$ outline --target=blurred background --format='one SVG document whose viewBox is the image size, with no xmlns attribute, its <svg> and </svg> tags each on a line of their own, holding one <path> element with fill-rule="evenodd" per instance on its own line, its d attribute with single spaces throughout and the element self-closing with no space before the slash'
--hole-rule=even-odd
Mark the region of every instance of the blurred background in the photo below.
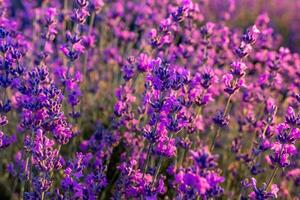
<svg viewBox="0 0 300 200">
<path fill-rule="evenodd" d="M 271 24 L 276 32 L 280 33 L 282 42 L 287 47 L 294 51 L 300 52 L 300 0 L 200 0 L 196 0 L 197 2 L 201 1 L 206 9 L 203 11 L 207 13 L 203 16 L 208 17 L 213 21 L 223 19 L 227 25 L 243 27 L 243 28 L 247 27 L 254 22 L 257 16 L 262 13 L 267 13 L 271 20 Z M 39 5 L 46 0 L 11 0 L 12 7 L 12 13 L 17 14 L 19 9 L 24 9 L 24 4 L 30 2 Z M 117 0 L 104 0 L 104 2 L 109 3 L 115 2 Z M 159 0 L 160 1 L 179 1 L 177 0 Z M 158 0 L 156 0 L 146 0 L 151 2 Z M 62 2 L 64 0 L 58 0 Z M 130 2 L 134 2 L 134 0 Z"/>
<path fill-rule="evenodd" d="M 239 26 L 244 28 L 248 26 L 253 23 L 258 15 L 262 13 L 266 13 L 270 17 L 270 21 L 275 31 L 281 35 L 281 39 L 284 45 L 295 51 L 300 52 L 300 9 L 300 0 L 223 0 L 209 0 L 204 2 L 208 8 L 208 13 L 212 20 L 225 19 L 229 25 L 234 26 Z"/>
</svg>

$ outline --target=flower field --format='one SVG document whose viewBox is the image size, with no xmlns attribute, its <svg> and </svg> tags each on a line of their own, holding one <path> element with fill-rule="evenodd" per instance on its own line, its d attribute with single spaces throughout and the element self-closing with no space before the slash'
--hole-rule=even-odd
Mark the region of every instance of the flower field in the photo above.
<svg viewBox="0 0 300 200">
<path fill-rule="evenodd" d="M 241 200 L 300 199 L 300 21 L 300 0 L 90 0 L 0 0 L 0 199 L 51 200 L 124 200 L 201 200 L 224 199 Z"/>
</svg>

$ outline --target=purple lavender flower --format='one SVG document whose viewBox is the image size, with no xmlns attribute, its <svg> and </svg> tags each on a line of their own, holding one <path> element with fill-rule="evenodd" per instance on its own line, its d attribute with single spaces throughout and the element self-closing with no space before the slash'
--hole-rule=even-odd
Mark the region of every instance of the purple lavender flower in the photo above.
<svg viewBox="0 0 300 200">
<path fill-rule="evenodd" d="M 299 5 L 295 2 L 275 0 L 271 6 L 262 4 L 257 0 L 234 1 L 230 0 L 191 1 L 187 0 L 173 1 L 125 0 L 111 1 L 95 0 L 57 1 L 16 1 L 0 0 L 0 120 L 1 178 L 0 187 L 3 199 L 17 198 L 22 199 L 150 199 L 216 199 L 220 198 L 235 199 L 284 199 L 295 198 L 300 181 L 298 157 L 300 88 L 300 58 L 297 47 L 299 39 L 295 39 L 299 30 Z M 261 13 L 255 20 L 255 24 L 244 31 L 240 28 L 252 22 L 245 18 L 248 14 Z M 227 131 L 222 137 L 223 142 L 213 154 L 214 145 L 222 131 Z M 277 33 L 289 29 L 289 37 Z M 245 179 L 249 174 L 254 175 L 258 179 Z M 244 179 L 242 191 L 238 183 Z M 206 145 L 213 137 L 210 148 Z M 280 186 L 272 183 L 280 181 Z"/>
<path fill-rule="evenodd" d="M 218 112 L 217 113 L 213 119 L 214 123 L 219 127 L 223 128 L 227 126 L 229 122 L 229 115 L 224 115 L 224 113 L 220 111 Z"/>
<path fill-rule="evenodd" d="M 255 178 L 251 178 L 251 180 L 248 184 L 247 187 L 253 188 L 252 189 L 253 191 L 249 194 L 249 198 L 254 200 L 263 199 L 272 199 L 277 198 L 277 194 L 279 190 L 278 186 L 274 184 L 271 186 L 271 190 L 270 191 L 266 191 L 266 184 L 264 183 L 261 188 L 258 188 L 257 186 L 257 182 Z"/>
</svg>

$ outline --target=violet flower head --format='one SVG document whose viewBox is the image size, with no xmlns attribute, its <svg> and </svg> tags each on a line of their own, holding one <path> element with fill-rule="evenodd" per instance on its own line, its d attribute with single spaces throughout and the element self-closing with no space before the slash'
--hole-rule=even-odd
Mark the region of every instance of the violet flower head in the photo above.
<svg viewBox="0 0 300 200">
<path fill-rule="evenodd" d="M 285 144 L 294 144 L 296 140 L 300 138 L 300 134 L 299 130 L 292 128 L 287 124 L 283 123 L 282 123 L 277 126 L 277 139 L 280 143 Z"/>
<path fill-rule="evenodd" d="M 96 12 L 96 13 L 100 12 L 104 5 L 104 4 L 103 0 L 92 0 L 90 3 L 90 9 L 92 12 Z"/>
<path fill-rule="evenodd" d="M 291 162 L 291 157 L 297 153 L 297 149 L 295 145 L 295 143 L 300 137 L 300 133 L 298 129 L 298 128 L 291 127 L 288 123 L 282 123 L 277 126 L 276 131 L 276 141 L 272 146 L 273 153 L 270 157 L 271 160 L 273 164 L 277 164 L 282 167 L 290 166 Z"/>
<path fill-rule="evenodd" d="M 6 116 L 0 116 L 0 127 L 4 126 L 8 124 L 8 120 L 7 120 Z"/>
<path fill-rule="evenodd" d="M 175 1 L 129 0 L 110 1 L 106 0 L 22 1 L 0 0 L 0 122 L 1 178 L 0 187 L 2 199 L 20 198 L 27 199 L 78 199 L 82 200 L 111 199 L 174 199 L 178 200 L 193 199 L 254 199 L 260 200 L 280 198 L 285 199 L 296 198 L 300 181 L 299 153 L 300 123 L 300 55 L 298 51 L 299 37 L 299 2 L 276 0 L 273 6 L 261 4 L 261 0 L 246 0 L 242 2 L 234 0 L 179 0 Z M 257 17 L 253 26 L 243 30 L 250 22 L 245 16 L 262 13 Z M 220 135 L 226 128 L 226 134 L 222 135 L 223 143 L 213 152 Z M 246 174 L 250 174 L 257 178 L 245 179 Z M 289 30 L 287 34 L 280 35 L 279 31 Z M 238 183 L 243 179 L 243 191 Z"/>
<path fill-rule="evenodd" d="M 76 0 L 76 2 L 80 7 L 84 8 L 88 6 L 89 2 L 88 0 Z"/>
<path fill-rule="evenodd" d="M 265 108 L 264 113 L 266 117 L 265 118 L 265 122 L 268 124 L 272 124 L 272 123 L 277 112 L 278 107 L 277 109 L 277 107 L 272 100 L 273 99 L 269 99 L 266 101 L 266 105 Z"/>
<path fill-rule="evenodd" d="M 224 191 L 220 185 L 224 181 L 224 177 L 220 176 L 216 169 L 217 163 L 216 164 L 217 157 L 216 155 L 212 155 L 209 151 L 207 146 L 203 146 L 205 147 L 201 147 L 201 150 L 197 152 L 193 151 L 191 153 L 191 158 L 193 159 L 193 163 L 192 167 L 180 169 L 178 173 L 175 176 L 175 184 L 177 187 L 178 194 L 177 195 L 178 198 L 186 198 L 190 199 L 199 196 L 203 198 L 211 198 L 220 196 Z"/>
<path fill-rule="evenodd" d="M 181 22 L 185 19 L 184 18 L 188 16 L 188 12 L 190 4 L 190 0 L 185 0 L 184 2 L 183 0 L 183 5 L 178 7 L 176 11 L 172 12 L 172 17 L 173 21 L 177 22 Z"/>
<path fill-rule="evenodd" d="M 207 89 L 213 84 L 214 80 L 214 75 L 212 71 L 213 70 L 208 69 L 204 70 L 202 73 L 201 71 L 200 78 L 200 83 L 203 88 Z"/>
<path fill-rule="evenodd" d="M 238 58 L 239 57 L 240 59 L 244 58 L 249 55 L 249 54 L 252 50 L 253 49 L 253 45 L 256 41 L 258 37 L 261 32 L 258 28 L 254 25 L 243 35 L 241 44 L 240 45 L 240 46 L 235 49 L 235 52 Z"/>
<path fill-rule="evenodd" d="M 79 9 L 74 9 L 73 13 L 71 17 L 71 18 L 75 23 L 82 24 L 86 21 L 87 17 L 90 15 L 88 11 L 84 6 L 83 8 Z"/>
<path fill-rule="evenodd" d="M 277 198 L 277 196 L 279 189 L 277 185 L 275 184 L 272 185 L 270 191 L 266 191 L 266 185 L 264 182 L 261 188 L 258 188 L 257 186 L 257 182 L 255 178 L 251 178 L 250 182 L 247 185 L 247 187 L 251 188 L 253 191 L 249 193 L 249 198 L 255 200 L 262 200 L 273 199 Z"/>
<path fill-rule="evenodd" d="M 232 74 L 227 74 L 223 76 L 223 82 L 225 86 L 224 91 L 230 95 L 234 94 L 244 83 L 244 81 L 245 80 L 241 79 L 236 80 Z"/>
<path fill-rule="evenodd" d="M 9 136 L 5 135 L 1 130 L 0 133 L 0 150 L 1 150 L 8 147 L 15 142 L 16 142 L 16 138 L 15 135 Z"/>
<path fill-rule="evenodd" d="M 209 152 L 208 147 L 203 147 L 205 148 L 201 148 L 200 151 L 191 151 L 191 155 L 194 161 L 194 163 L 202 169 L 208 169 L 213 168 L 217 166 L 217 162 L 218 156 L 217 155 L 213 155 Z"/>
<path fill-rule="evenodd" d="M 206 23 L 204 26 L 201 27 L 200 32 L 202 36 L 202 37 L 206 38 L 211 36 L 213 33 L 214 27 L 215 29 L 215 24 L 211 22 Z"/>
<path fill-rule="evenodd" d="M 153 85 L 155 90 L 165 91 L 171 87 L 172 85 L 172 80 L 174 73 L 173 69 L 171 67 L 168 63 L 164 63 L 160 58 L 156 58 L 158 59 L 151 61 L 150 65 L 152 69 L 152 75 L 151 79 L 152 85 Z"/>
<path fill-rule="evenodd" d="M 258 35 L 260 32 L 260 31 L 256 26 L 255 24 L 254 26 L 253 26 L 248 30 L 247 31 L 243 36 L 242 41 L 249 44 L 252 44 L 256 42 Z"/>
<path fill-rule="evenodd" d="M 285 116 L 286 123 L 294 127 L 299 127 L 300 123 L 300 117 L 299 113 L 297 116 L 294 110 L 290 105 L 287 110 L 287 112 Z"/>
<path fill-rule="evenodd" d="M 247 68 L 246 64 L 240 61 L 234 61 L 231 65 L 231 74 L 236 77 L 240 78 L 244 76 L 246 72 L 245 71 Z"/>
<path fill-rule="evenodd" d="M 137 60 L 137 69 L 141 72 L 143 72 L 148 71 L 149 67 L 149 62 L 150 62 L 149 58 L 146 54 L 142 53 L 143 54 L 140 54 Z"/>
<path fill-rule="evenodd" d="M 229 115 L 226 114 L 225 116 L 224 113 L 222 111 L 218 111 L 216 115 L 213 118 L 213 122 L 219 127 L 224 128 L 228 126 L 229 122 Z"/>
</svg>

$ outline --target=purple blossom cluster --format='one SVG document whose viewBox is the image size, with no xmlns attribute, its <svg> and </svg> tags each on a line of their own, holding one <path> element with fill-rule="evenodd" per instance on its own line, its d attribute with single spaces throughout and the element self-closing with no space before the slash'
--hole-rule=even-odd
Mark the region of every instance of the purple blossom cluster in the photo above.
<svg viewBox="0 0 300 200">
<path fill-rule="evenodd" d="M 61 0 L 17 1 L 0 0 L 0 185 L 0 199 L 24 199 L 29 200 L 62 199 L 96 200 L 143 199 L 149 200 L 164 199 L 184 200 L 189 199 L 238 199 L 242 200 L 300 199 L 300 159 L 299 155 L 300 123 L 300 56 L 296 49 L 297 39 L 293 36 L 289 41 L 285 34 L 281 35 L 283 25 L 277 22 L 274 13 L 291 7 L 291 3 L 278 3 L 277 7 L 272 3 L 258 7 L 265 9 L 257 11 L 252 4 L 259 5 L 262 1 L 234 0 L 219 1 L 169 0 L 156 1 L 148 0 Z M 246 4 L 256 17 L 249 21 L 240 19 Z M 291 19 L 297 18 L 297 9 L 290 13 L 285 12 Z M 292 31 L 299 30 L 292 20 Z"/>
</svg>

